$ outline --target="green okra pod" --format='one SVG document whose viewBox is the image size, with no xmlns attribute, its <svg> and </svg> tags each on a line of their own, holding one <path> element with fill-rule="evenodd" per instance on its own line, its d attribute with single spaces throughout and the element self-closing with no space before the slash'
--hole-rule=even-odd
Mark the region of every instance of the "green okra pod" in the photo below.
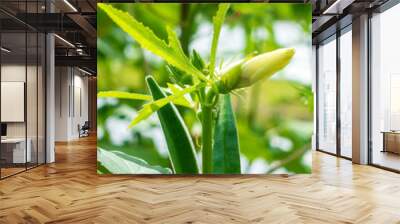
<svg viewBox="0 0 400 224">
<path fill-rule="evenodd" d="M 168 147 L 170 160 L 175 174 L 198 174 L 199 171 L 196 158 L 194 145 L 188 130 L 183 120 L 176 107 L 172 103 L 168 103 L 168 104 L 158 110 L 157 112 L 163 131 Z M 158 100 L 167 96 L 156 82 L 153 77 L 149 76 L 146 79 L 147 85 L 154 100 Z"/>
<path fill-rule="evenodd" d="M 241 170 L 240 161 L 240 156 L 238 134 L 235 118 L 231 103 L 231 99 L 229 94 L 225 94 L 221 99 L 219 106 L 219 110 L 217 120 L 215 126 L 214 138 L 213 155 L 213 173 L 220 174 L 240 174 Z"/>
</svg>

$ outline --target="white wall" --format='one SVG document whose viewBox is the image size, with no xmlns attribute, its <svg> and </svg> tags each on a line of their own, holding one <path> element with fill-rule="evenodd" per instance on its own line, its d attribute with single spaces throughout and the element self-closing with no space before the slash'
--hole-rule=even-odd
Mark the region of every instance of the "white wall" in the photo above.
<svg viewBox="0 0 400 224">
<path fill-rule="evenodd" d="M 29 85 L 27 89 L 27 107 L 31 108 L 27 108 L 28 128 L 28 138 L 29 136 L 29 130 L 36 130 L 36 123 L 37 117 L 36 113 L 32 113 L 34 107 L 34 112 L 36 112 L 37 103 L 36 94 L 36 81 L 31 77 L 31 73 L 36 75 L 36 66 L 29 66 L 25 67 L 25 65 L 13 64 L 6 64 L 1 66 L 1 82 L 26 82 L 25 78 L 27 70 L 28 74 L 28 83 Z M 25 122 L 7 122 L 7 131 L 8 137 L 25 137 Z M 7 108 L 2 108 L 2 110 L 7 110 Z"/>
<path fill-rule="evenodd" d="M 72 125 L 71 135 L 75 137 L 78 137 L 79 133 L 78 132 L 78 127 L 77 129 L 78 124 L 83 125 L 85 121 L 88 121 L 88 78 L 80 75 L 83 73 L 79 73 L 79 75 L 75 75 L 77 70 L 75 70 L 74 81 L 74 90 L 73 94 L 74 102 L 73 114 Z"/>
<path fill-rule="evenodd" d="M 69 104 L 68 105 L 69 98 L 68 94 L 69 92 L 70 77 L 69 74 L 69 68 L 65 67 L 56 67 L 55 70 L 55 141 L 68 141 L 68 124 L 69 110 L 68 112 Z"/>
<path fill-rule="evenodd" d="M 25 82 L 25 76 L 26 72 L 25 69 L 26 69 L 25 65 L 11 64 L 7 64 L 9 65 L 2 65 L 1 68 L 1 81 L 14 81 Z M 10 137 L 25 137 L 25 122 L 10 122 L 12 123 L 7 123 L 7 136 Z M 1 108 L 1 110 L 5 110 L 8 108 Z"/>
<path fill-rule="evenodd" d="M 25 134 L 29 140 L 29 148 L 31 149 L 32 161 L 35 162 L 38 157 L 40 163 L 44 163 L 45 144 L 44 135 L 45 134 L 44 127 L 45 123 L 44 116 L 44 94 L 45 90 L 43 88 L 44 84 L 43 80 L 44 74 L 43 75 L 40 65 L 39 67 L 16 63 L 14 64 L 3 64 L 1 67 L 1 82 L 22 82 L 26 84 L 26 107 L 24 102 L 22 102 L 23 106 L 18 109 L 14 108 L 14 110 L 23 110 L 18 112 L 26 115 L 27 117 L 20 122 L 5 122 L 7 125 L 7 137 L 12 138 L 24 138 Z M 13 108 L 7 107 L 1 107 L 2 112 L 15 113 L 15 112 L 6 110 L 13 110 Z M 25 94 L 24 89 L 22 89 L 20 93 L 21 94 Z M 7 95 L 2 95 L 2 98 L 7 98 Z M 4 94 L 3 89 L 2 92 Z"/>
<path fill-rule="evenodd" d="M 83 125 L 88 119 L 88 78 L 81 72 L 75 68 L 69 67 L 56 67 L 56 77 L 55 108 L 56 125 L 55 140 L 58 141 L 70 141 L 79 138 L 78 125 Z"/>
</svg>

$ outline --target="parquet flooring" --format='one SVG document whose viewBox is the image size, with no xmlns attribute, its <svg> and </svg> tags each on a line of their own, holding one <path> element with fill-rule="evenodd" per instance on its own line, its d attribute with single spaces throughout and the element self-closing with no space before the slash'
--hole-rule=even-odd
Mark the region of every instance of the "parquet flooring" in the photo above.
<svg viewBox="0 0 400 224">
<path fill-rule="evenodd" d="M 369 223 L 373 224 L 400 223 L 400 175 L 368 166 L 352 165 L 350 161 L 336 158 L 316 151 L 313 155 L 313 175 L 274 176 L 179 177 L 113 176 L 97 176 L 96 171 L 96 159 L 95 138 L 91 137 L 80 141 L 57 145 L 56 163 L 40 167 L 4 180 L 0 181 L 0 223 L 152 223 L 308 223 Z"/>
<path fill-rule="evenodd" d="M 21 168 L 7 168 L 9 167 L 5 168 L 4 167 L 2 168 L 1 169 L 1 174 L 3 178 L 3 176 L 5 177 L 21 172 L 25 170 L 25 167 Z"/>
</svg>

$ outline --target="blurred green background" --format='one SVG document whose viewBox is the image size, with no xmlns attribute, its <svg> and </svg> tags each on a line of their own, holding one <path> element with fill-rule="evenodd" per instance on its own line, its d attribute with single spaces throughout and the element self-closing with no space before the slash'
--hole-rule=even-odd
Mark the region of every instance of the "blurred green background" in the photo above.
<svg viewBox="0 0 400 224">
<path fill-rule="evenodd" d="M 295 57 L 287 67 L 272 78 L 252 87 L 239 91 L 233 98 L 239 132 L 242 173 L 311 173 L 311 138 L 313 131 L 313 94 L 311 88 L 311 4 L 298 4 L 236 3 L 231 6 L 222 29 L 217 54 L 217 64 L 225 64 L 244 57 L 255 52 L 264 52 L 283 47 L 293 47 L 297 50 Z M 115 25 L 101 9 L 97 15 L 98 32 L 97 37 L 98 91 L 119 90 L 141 93 L 147 93 L 144 77 L 151 74 L 164 86 L 169 81 L 163 60 L 143 49 L 128 35 Z M 156 114 L 141 123 L 129 130 L 128 125 L 142 105 L 143 101 L 120 100 L 102 97 L 98 102 L 98 146 L 108 150 L 117 150 L 143 159 L 152 165 L 170 167 L 167 147 Z M 147 3 L 120 3 L 112 5 L 128 12 L 144 24 L 152 29 L 155 34 L 167 42 L 166 26 L 172 26 L 178 35 L 184 51 L 189 52 L 195 48 L 203 58 L 208 58 L 211 46 L 212 32 L 212 18 L 217 9 L 217 4 Z M 198 151 L 201 126 L 193 111 L 179 108 L 190 130 Z"/>
</svg>

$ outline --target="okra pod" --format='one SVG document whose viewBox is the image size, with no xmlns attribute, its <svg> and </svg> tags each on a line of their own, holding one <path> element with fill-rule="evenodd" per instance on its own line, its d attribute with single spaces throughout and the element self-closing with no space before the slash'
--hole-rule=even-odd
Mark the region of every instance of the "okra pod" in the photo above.
<svg viewBox="0 0 400 224">
<path fill-rule="evenodd" d="M 168 103 L 168 104 L 158 110 L 157 112 L 166 141 L 168 147 L 170 160 L 175 174 L 198 174 L 199 172 L 196 158 L 194 145 L 192 139 L 186 126 L 183 120 L 176 107 L 172 103 Z M 158 100 L 167 96 L 156 82 L 153 77 L 149 76 L 146 79 L 147 85 L 154 100 Z"/>
</svg>

